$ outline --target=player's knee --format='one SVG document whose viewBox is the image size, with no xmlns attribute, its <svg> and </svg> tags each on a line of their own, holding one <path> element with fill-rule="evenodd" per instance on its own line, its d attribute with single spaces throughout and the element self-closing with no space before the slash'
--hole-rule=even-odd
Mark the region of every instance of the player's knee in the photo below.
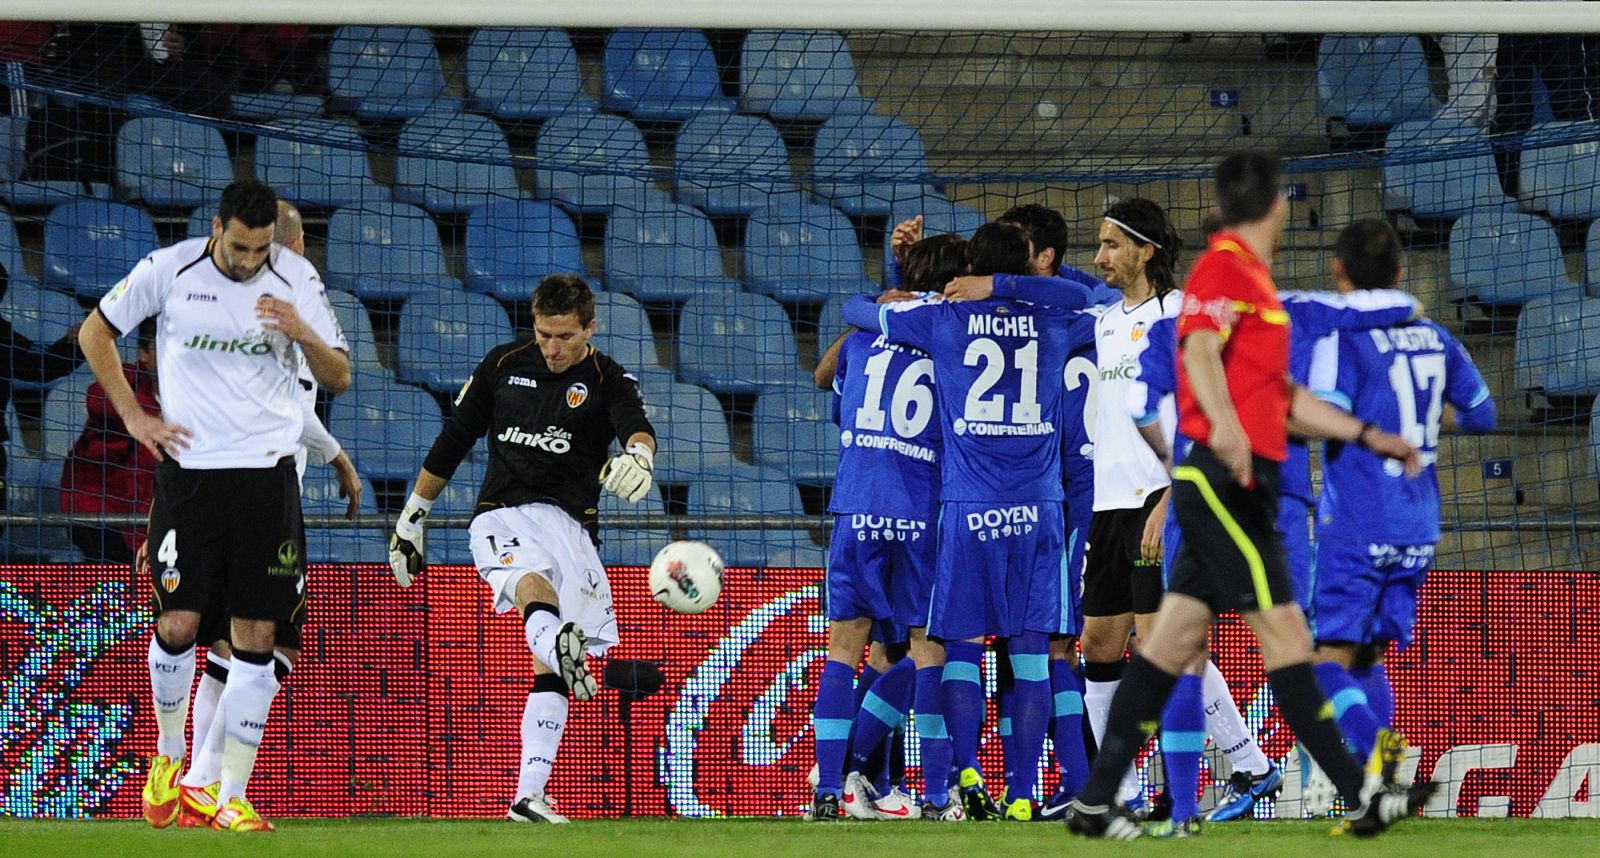
<svg viewBox="0 0 1600 858">
<path fill-rule="evenodd" d="M 166 611 L 159 615 L 157 622 L 157 634 L 164 643 L 173 648 L 185 648 L 195 642 L 199 632 L 200 618 L 198 613 L 190 611 Z"/>
<path fill-rule="evenodd" d="M 1339 664 L 1347 669 L 1361 667 L 1365 648 L 1352 642 L 1334 640 L 1330 641 L 1316 641 L 1312 659 L 1317 662 L 1331 662 Z"/>
<path fill-rule="evenodd" d="M 231 640 L 234 649 L 255 652 L 271 652 L 274 648 L 276 633 L 276 622 L 271 620 L 244 619 L 236 617 L 231 621 Z"/>
<path fill-rule="evenodd" d="M 534 603 L 546 603 L 559 606 L 559 597 L 550 581 L 542 575 L 534 573 L 524 575 L 518 580 L 514 590 L 514 600 L 519 611 L 524 609 L 528 605 Z"/>
<path fill-rule="evenodd" d="M 922 630 L 917 629 L 912 632 L 910 644 L 910 655 L 915 665 L 919 668 L 938 667 L 944 664 L 944 648 L 939 642 L 929 639 Z"/>
</svg>

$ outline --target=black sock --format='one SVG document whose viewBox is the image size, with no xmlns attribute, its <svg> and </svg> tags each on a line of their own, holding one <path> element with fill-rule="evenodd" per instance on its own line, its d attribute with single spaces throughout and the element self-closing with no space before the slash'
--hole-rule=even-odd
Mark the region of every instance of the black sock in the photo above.
<svg viewBox="0 0 1600 858">
<path fill-rule="evenodd" d="M 1298 739 L 1327 775 L 1351 809 L 1359 806 L 1364 777 L 1361 763 L 1348 751 L 1334 716 L 1333 709 L 1316 682 L 1312 666 L 1308 663 L 1299 663 L 1267 672 L 1267 679 L 1281 714 Z"/>
<path fill-rule="evenodd" d="M 1109 711 L 1104 740 L 1091 771 L 1089 781 L 1077 799 L 1087 805 L 1105 805 L 1114 802 L 1116 791 L 1124 773 L 1148 738 L 1157 729 L 1163 708 L 1178 679 L 1176 675 L 1166 673 L 1136 653 L 1129 663 L 1121 685 L 1118 689 Z"/>
</svg>

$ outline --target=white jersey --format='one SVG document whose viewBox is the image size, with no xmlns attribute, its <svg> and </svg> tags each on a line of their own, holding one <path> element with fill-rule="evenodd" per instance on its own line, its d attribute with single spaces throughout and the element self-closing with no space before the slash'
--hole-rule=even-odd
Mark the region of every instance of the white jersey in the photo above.
<svg viewBox="0 0 1600 858">
<path fill-rule="evenodd" d="M 1093 465 L 1094 481 L 1094 511 L 1141 508 L 1150 493 L 1171 483 L 1164 466 L 1139 434 L 1127 407 L 1131 383 L 1140 374 L 1139 358 L 1149 344 L 1145 333 L 1158 319 L 1175 317 L 1182 303 L 1182 293 L 1173 290 L 1160 301 L 1153 297 L 1132 308 L 1120 302 L 1105 309 L 1097 320 L 1095 337 L 1099 378 L 1095 388 L 1096 404 Z M 1176 426 L 1176 412 L 1170 398 L 1162 404 L 1162 421 L 1169 426 Z"/>
<path fill-rule="evenodd" d="M 173 453 L 178 464 L 189 469 L 266 468 L 299 449 L 304 422 L 297 376 L 300 360 L 299 349 L 285 334 L 263 327 L 256 311 L 257 298 L 267 294 L 292 303 L 305 323 L 332 348 L 348 350 L 315 268 L 301 256 L 274 244 L 262 269 L 250 281 L 236 282 L 217 268 L 210 255 L 210 239 L 197 237 L 151 253 L 101 299 L 98 311 L 120 335 L 132 334 L 143 320 L 158 316 L 156 347 L 162 418 L 190 430 L 189 447 Z"/>
<path fill-rule="evenodd" d="M 296 470 L 303 486 L 304 475 L 309 461 L 323 466 L 333 460 L 342 450 L 341 445 L 321 421 L 315 410 L 319 387 L 302 352 L 297 379 L 300 391 L 300 403 L 304 424 L 300 444 L 295 453 Z"/>
</svg>

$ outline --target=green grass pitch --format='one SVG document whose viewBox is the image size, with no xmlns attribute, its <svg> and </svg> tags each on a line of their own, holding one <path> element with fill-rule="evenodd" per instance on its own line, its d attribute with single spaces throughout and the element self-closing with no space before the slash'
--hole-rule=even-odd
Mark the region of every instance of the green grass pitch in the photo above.
<svg viewBox="0 0 1600 858">
<path fill-rule="evenodd" d="M 344 858 L 375 856 L 475 856 L 562 855 L 578 858 L 601 856 L 735 856 L 833 858 L 840 856 L 883 856 L 887 858 L 1078 856 L 1161 853 L 1292 858 L 1335 858 L 1358 855 L 1391 858 L 1465 858 L 1469 856 L 1522 856 L 1526 858 L 1570 858 L 1600 855 L 1600 820 L 1413 820 L 1372 841 L 1330 836 L 1328 823 L 1259 822 L 1211 826 L 1199 840 L 1106 843 L 1070 838 L 1060 824 L 805 823 L 785 820 L 623 820 L 581 821 L 568 826 L 540 826 L 484 821 L 370 819 L 342 820 L 281 819 L 278 832 L 268 835 L 231 835 L 205 830 L 151 830 L 136 821 L 49 821 L 0 819 L 0 856 L 91 856 L 97 858 L 172 856 L 340 856 Z"/>
</svg>

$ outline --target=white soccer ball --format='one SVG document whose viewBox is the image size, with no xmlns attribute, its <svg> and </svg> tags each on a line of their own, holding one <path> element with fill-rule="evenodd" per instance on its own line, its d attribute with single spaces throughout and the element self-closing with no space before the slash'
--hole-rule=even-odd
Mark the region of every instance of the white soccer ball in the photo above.
<svg viewBox="0 0 1600 858">
<path fill-rule="evenodd" d="M 677 541 L 667 545 L 655 556 L 650 567 L 649 584 L 653 598 L 672 611 L 687 614 L 701 613 L 713 605 L 720 595 L 723 581 L 724 562 L 718 553 L 707 544 L 696 541 Z"/>
</svg>

